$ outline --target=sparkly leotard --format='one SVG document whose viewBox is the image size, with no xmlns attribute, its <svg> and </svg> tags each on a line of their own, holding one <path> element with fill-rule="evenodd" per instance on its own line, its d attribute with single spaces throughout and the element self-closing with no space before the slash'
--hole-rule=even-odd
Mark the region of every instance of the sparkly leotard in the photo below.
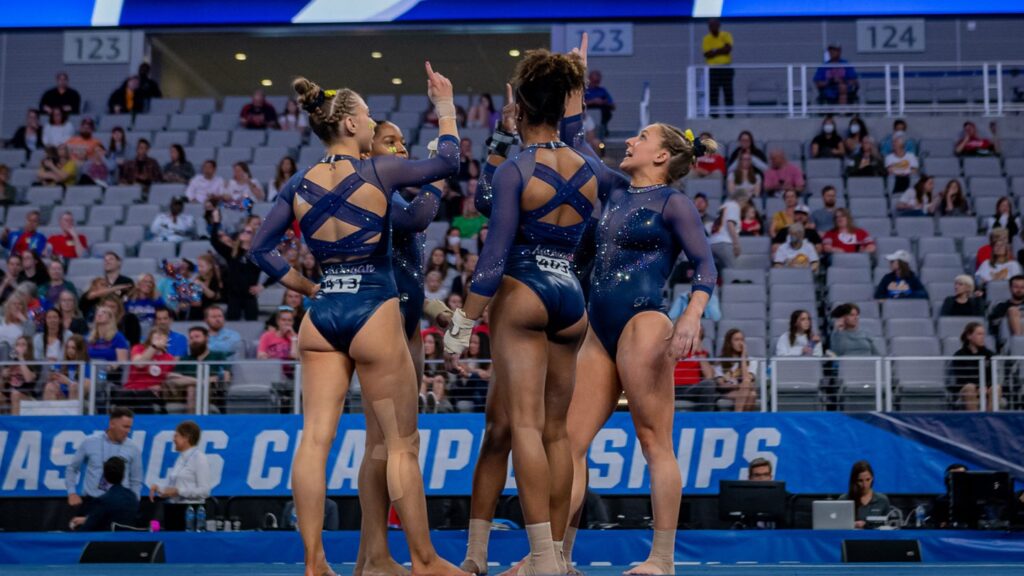
<svg viewBox="0 0 1024 576">
<path fill-rule="evenodd" d="M 344 156 L 329 157 L 324 161 L 349 162 L 354 171 L 329 191 L 304 178 L 309 169 L 294 176 L 283 189 L 253 240 L 251 257 L 272 279 L 280 279 L 290 270 L 288 264 L 276 247 L 295 216 L 297 205 L 304 203 L 310 206 L 299 222 L 305 240 L 324 273 L 320 290 L 310 306 L 308 317 L 321 334 L 339 351 L 347 353 L 354 337 L 382 303 L 398 296 L 392 261 L 390 225 L 393 211 L 390 191 L 408 186 L 419 186 L 453 175 L 458 168 L 458 139 L 450 135 L 439 137 L 437 157 L 419 161 L 411 161 L 392 156 L 381 156 L 365 160 Z M 367 184 L 384 195 L 389 205 L 382 216 L 349 202 L 350 197 Z M 317 240 L 314 236 L 331 217 L 356 228 L 354 232 L 336 241 Z"/>
<path fill-rule="evenodd" d="M 424 299 L 423 255 L 427 237 L 424 232 L 436 215 L 440 206 L 441 191 L 431 185 L 422 187 L 414 199 L 408 201 L 397 191 L 392 194 L 392 232 L 394 271 L 406 337 L 411 338 L 420 328 L 420 321 L 423 313 Z"/>
<path fill-rule="evenodd" d="M 619 339 L 630 319 L 641 312 L 650 310 L 667 313 L 662 291 L 681 250 L 696 268 L 691 289 L 711 293 L 717 281 L 717 272 L 698 212 L 690 199 L 681 193 L 665 185 L 653 186 L 639 189 L 630 187 L 626 176 L 603 165 L 602 169 L 615 175 L 617 184 L 609 196 L 597 231 L 597 248 L 588 308 L 592 328 L 609 355 L 614 359 Z M 576 148 L 587 153 L 593 152 L 583 138 L 576 134 L 582 127 L 582 116 L 566 118 L 563 131 Z"/>
</svg>

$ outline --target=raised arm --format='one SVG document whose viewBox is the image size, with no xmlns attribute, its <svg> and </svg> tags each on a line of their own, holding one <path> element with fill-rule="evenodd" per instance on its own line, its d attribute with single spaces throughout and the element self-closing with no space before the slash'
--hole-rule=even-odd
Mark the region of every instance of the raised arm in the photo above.
<svg viewBox="0 0 1024 576">
<path fill-rule="evenodd" d="M 425 231 L 437 214 L 440 207 L 441 190 L 432 183 L 422 187 L 417 195 L 411 202 L 404 199 L 400 193 L 396 192 L 392 194 L 392 225 L 394 230 L 413 233 Z"/>
<path fill-rule="evenodd" d="M 488 149 L 488 156 L 483 164 L 474 201 L 477 211 L 490 219 L 493 201 L 493 188 L 492 183 L 495 171 L 508 157 L 512 147 L 517 141 L 517 131 L 514 93 L 510 84 L 506 83 L 506 96 L 505 103 L 502 109 L 500 123 L 487 141 Z"/>
<path fill-rule="evenodd" d="M 297 188 L 304 176 L 300 173 L 292 177 L 278 196 L 274 205 L 253 238 L 250 255 L 254 262 L 273 280 L 278 281 L 286 287 L 311 297 L 315 296 L 318 286 L 289 265 L 287 261 L 277 249 L 285 233 L 289 229 L 294 218 L 293 203 Z"/>
</svg>

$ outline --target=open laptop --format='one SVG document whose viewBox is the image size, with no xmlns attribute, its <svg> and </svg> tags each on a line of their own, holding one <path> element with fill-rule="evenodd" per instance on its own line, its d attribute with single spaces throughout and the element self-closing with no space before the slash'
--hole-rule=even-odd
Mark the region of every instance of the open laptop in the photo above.
<svg viewBox="0 0 1024 576">
<path fill-rule="evenodd" d="M 818 530 L 850 530 L 854 529 L 854 502 L 849 500 L 831 501 L 814 501 L 812 505 L 813 517 L 813 529 Z"/>
</svg>

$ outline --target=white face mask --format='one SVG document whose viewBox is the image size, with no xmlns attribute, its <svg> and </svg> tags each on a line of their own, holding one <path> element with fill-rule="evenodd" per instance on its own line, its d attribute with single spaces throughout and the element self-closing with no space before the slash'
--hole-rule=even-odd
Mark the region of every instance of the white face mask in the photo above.
<svg viewBox="0 0 1024 576">
<path fill-rule="evenodd" d="M 905 136 L 905 132 L 903 131 L 895 131 L 892 136 L 893 141 L 894 140 L 898 139 L 906 137 Z"/>
<path fill-rule="evenodd" d="M 825 124 L 823 127 L 823 132 L 827 134 L 831 134 L 835 131 L 835 127 L 834 124 Z"/>
<path fill-rule="evenodd" d="M 850 127 L 850 133 L 853 134 L 858 134 L 860 131 L 860 125 L 858 124 L 852 124 Z"/>
<path fill-rule="evenodd" d="M 461 243 L 461 238 L 456 236 L 450 236 L 447 241 L 448 241 L 449 246 L 459 246 Z"/>
</svg>

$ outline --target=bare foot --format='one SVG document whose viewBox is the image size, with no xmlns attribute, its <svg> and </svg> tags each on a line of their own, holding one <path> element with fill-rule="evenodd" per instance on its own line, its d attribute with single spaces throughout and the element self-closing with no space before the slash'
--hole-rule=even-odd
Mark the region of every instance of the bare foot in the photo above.
<svg viewBox="0 0 1024 576">
<path fill-rule="evenodd" d="M 649 576 L 674 575 L 674 565 L 666 565 L 648 560 L 623 573 L 627 576 Z"/>
<path fill-rule="evenodd" d="M 570 562 L 566 562 L 567 576 L 585 576 L 585 573 L 580 570 L 574 565 Z"/>
<path fill-rule="evenodd" d="M 361 565 L 357 565 L 353 572 L 353 576 L 410 576 L 410 571 L 392 558 L 388 557 L 383 563 L 370 562 L 366 562 Z"/>
<path fill-rule="evenodd" d="M 500 576 L 518 576 L 522 568 L 526 563 L 529 558 L 529 554 L 509 569 L 499 575 Z"/>
<path fill-rule="evenodd" d="M 420 566 L 414 565 L 410 576 L 471 576 L 470 573 L 464 571 L 437 555 L 434 561 Z"/>
<path fill-rule="evenodd" d="M 488 572 L 488 567 L 486 562 L 480 563 L 473 559 L 466 557 L 460 566 L 460 568 L 465 572 L 479 576 L 487 576 Z"/>
</svg>

